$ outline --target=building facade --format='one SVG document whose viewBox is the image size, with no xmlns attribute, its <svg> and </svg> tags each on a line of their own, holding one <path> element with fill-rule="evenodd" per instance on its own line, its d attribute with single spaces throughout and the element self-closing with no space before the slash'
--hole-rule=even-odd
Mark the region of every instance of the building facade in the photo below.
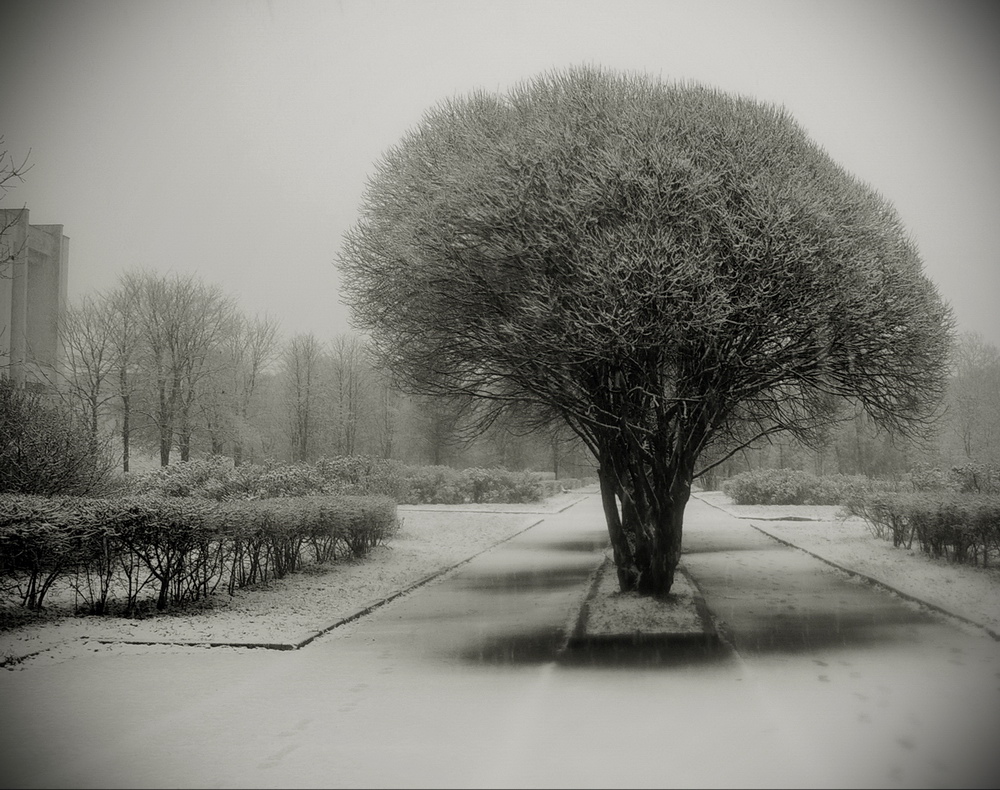
<svg viewBox="0 0 1000 790">
<path fill-rule="evenodd" d="M 19 383 L 54 383 L 61 372 L 63 359 L 59 329 L 67 304 L 69 238 L 63 235 L 63 225 L 30 225 L 28 209 L 0 209 L 0 369 L 0 377 Z"/>
</svg>

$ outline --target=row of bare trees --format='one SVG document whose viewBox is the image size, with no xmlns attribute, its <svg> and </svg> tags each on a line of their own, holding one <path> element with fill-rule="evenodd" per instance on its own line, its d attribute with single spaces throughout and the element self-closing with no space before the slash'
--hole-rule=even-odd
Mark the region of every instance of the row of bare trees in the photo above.
<svg viewBox="0 0 1000 790">
<path fill-rule="evenodd" d="M 129 471 L 137 447 L 143 455 L 152 454 L 162 466 L 207 452 L 232 457 L 235 463 L 266 458 L 309 462 L 323 456 L 364 454 L 416 463 L 548 468 L 571 477 L 583 473 L 586 463 L 578 443 L 557 432 L 518 437 L 501 423 L 471 444 L 467 430 L 472 418 L 457 404 L 402 396 L 375 364 L 367 344 L 358 336 L 346 332 L 324 341 L 308 332 L 281 339 L 277 320 L 267 316 L 247 317 L 223 290 L 196 277 L 133 271 L 123 274 L 113 289 L 88 295 L 66 313 L 61 329 L 66 364 L 57 386 L 96 438 L 114 435 L 123 470 Z"/>
<path fill-rule="evenodd" d="M 280 378 L 287 419 L 291 460 L 308 461 L 322 455 L 351 455 L 362 452 L 387 458 L 392 457 L 396 438 L 398 405 L 389 383 L 373 366 L 364 343 L 356 336 L 349 334 L 336 335 L 329 343 L 323 343 L 313 333 L 295 335 L 287 345 L 281 359 Z"/>
<path fill-rule="evenodd" d="M 268 457 L 308 461 L 327 455 L 362 453 L 416 463 L 545 468 L 569 476 L 586 472 L 587 459 L 579 444 L 557 429 L 517 436 L 503 421 L 471 442 L 468 435 L 471 416 L 451 402 L 402 396 L 373 362 L 367 344 L 355 334 L 339 334 L 325 343 L 309 332 L 281 341 L 275 319 L 245 316 L 221 289 L 193 278 L 130 272 L 109 292 L 90 295 L 68 312 L 63 328 L 67 371 L 61 386 L 95 437 L 113 430 L 117 434 L 123 469 L 128 470 L 133 443 L 157 455 L 161 464 L 190 458 L 193 451 L 230 455 L 236 463 Z M 886 434 L 862 411 L 835 426 L 811 449 L 788 436 L 739 454 L 720 466 L 715 481 L 750 468 L 800 468 L 820 474 L 835 473 L 888 477 L 903 474 L 916 464 L 947 465 L 969 461 L 1000 463 L 1000 351 L 978 334 L 960 334 L 953 351 L 946 409 L 941 420 L 923 442 L 901 441 Z"/>
<path fill-rule="evenodd" d="M 951 453 L 967 459 L 985 463 L 1000 464 L 1000 350 L 977 333 L 964 333 L 960 337 L 953 357 L 948 405 L 950 430 L 948 436 Z"/>
<path fill-rule="evenodd" d="M 725 478 L 750 469 L 795 468 L 819 474 L 843 474 L 887 478 L 897 478 L 917 466 L 935 466 L 943 468 L 968 463 L 1000 464 L 1000 349 L 976 332 L 963 332 L 957 336 L 951 352 L 947 390 L 939 418 L 922 437 L 894 437 L 874 424 L 869 416 L 856 409 L 843 421 L 832 426 L 808 448 L 791 437 L 781 437 L 769 443 L 738 454 L 721 465 L 709 483 L 712 487 Z"/>
<path fill-rule="evenodd" d="M 369 344 L 354 334 L 339 334 L 324 344 L 312 334 L 299 334 L 284 346 L 275 383 L 274 413 L 286 415 L 285 450 L 274 454 L 295 460 L 310 461 L 324 455 L 365 454 L 419 464 L 467 466 L 498 466 L 514 469 L 529 468 L 552 471 L 558 476 L 577 477 L 593 473 L 593 463 L 582 445 L 571 432 L 557 425 L 529 432 L 518 431 L 516 421 L 500 420 L 484 430 L 471 403 L 405 395 L 396 389 L 385 372 L 376 366 Z"/>
<path fill-rule="evenodd" d="M 241 455 L 245 438 L 244 423 L 248 420 L 261 375 L 277 352 L 277 323 L 268 317 L 247 318 L 218 286 L 206 284 L 197 277 L 134 271 L 122 275 L 116 288 L 88 297 L 67 312 L 60 332 L 65 352 L 64 380 L 58 383 L 77 409 L 85 413 L 95 436 L 112 420 L 121 439 L 122 467 L 128 472 L 133 439 L 155 446 L 161 465 L 167 465 L 175 449 L 182 461 L 190 458 L 194 441 L 208 442 L 210 449 L 218 450 L 227 442 L 233 445 L 235 457 Z"/>
<path fill-rule="evenodd" d="M 112 290 L 89 295 L 67 312 L 62 329 L 66 365 L 60 387 L 95 436 L 117 434 L 122 468 L 128 471 L 135 444 L 164 464 L 203 452 L 230 455 L 236 463 L 268 457 L 309 462 L 322 456 L 361 453 L 417 463 L 547 468 L 572 477 L 587 464 L 579 444 L 555 428 L 519 436 L 502 421 L 471 443 L 467 434 L 474 417 L 453 402 L 402 396 L 373 361 L 368 345 L 355 334 L 341 334 L 324 342 L 309 332 L 281 342 L 277 321 L 269 317 L 247 317 L 222 289 L 194 277 L 134 271 L 124 274 Z M 861 411 L 829 431 L 825 440 L 808 449 L 789 436 L 733 457 L 717 471 L 720 478 L 752 467 L 794 467 L 816 472 L 890 476 L 903 473 L 916 463 L 1000 462 L 1000 351 L 979 335 L 965 332 L 954 346 L 945 416 L 923 444 L 892 439 Z"/>
</svg>

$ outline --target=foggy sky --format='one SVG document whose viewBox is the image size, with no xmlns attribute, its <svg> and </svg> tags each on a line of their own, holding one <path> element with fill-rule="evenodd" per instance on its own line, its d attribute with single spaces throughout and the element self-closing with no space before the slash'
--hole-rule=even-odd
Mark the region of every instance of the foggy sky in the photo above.
<svg viewBox="0 0 1000 790">
<path fill-rule="evenodd" d="M 545 70 L 585 64 L 642 72 L 669 80 L 695 80 L 785 106 L 834 159 L 892 201 L 921 250 L 926 271 L 954 309 L 960 330 L 974 330 L 1000 346 L 1000 64 L 997 15 L 990 2 L 758 2 L 514 1 L 273 2 L 108 2 L 16 1 L 0 8 L 0 133 L 15 159 L 29 154 L 33 168 L 0 207 L 28 207 L 33 224 L 62 224 L 70 242 L 70 299 L 113 287 L 120 272 L 133 267 L 196 274 L 233 295 L 248 314 L 268 312 L 279 319 L 285 335 L 313 331 L 321 340 L 348 329 L 347 310 L 339 301 L 335 259 L 376 160 L 436 102 L 479 88 L 502 91 Z"/>
</svg>

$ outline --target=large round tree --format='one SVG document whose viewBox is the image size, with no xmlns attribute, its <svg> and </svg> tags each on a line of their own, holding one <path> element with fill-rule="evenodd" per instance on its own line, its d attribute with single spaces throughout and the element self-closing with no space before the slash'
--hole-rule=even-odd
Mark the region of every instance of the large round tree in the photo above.
<svg viewBox="0 0 1000 790">
<path fill-rule="evenodd" d="M 482 92 L 436 105 L 378 164 L 339 260 L 356 326 L 369 332 L 383 361 L 412 392 L 475 397 L 493 409 L 509 409 L 543 422 L 563 420 L 582 438 L 597 459 L 605 512 L 622 590 L 667 595 L 681 554 L 683 513 L 702 457 L 717 461 L 736 449 L 781 430 L 807 436 L 832 418 L 843 399 L 854 399 L 881 425 L 906 432 L 929 418 L 941 396 L 951 328 L 950 312 L 923 271 L 918 253 L 890 203 L 837 165 L 783 109 L 694 84 L 675 84 L 588 67 L 545 74 L 501 96 Z"/>
</svg>

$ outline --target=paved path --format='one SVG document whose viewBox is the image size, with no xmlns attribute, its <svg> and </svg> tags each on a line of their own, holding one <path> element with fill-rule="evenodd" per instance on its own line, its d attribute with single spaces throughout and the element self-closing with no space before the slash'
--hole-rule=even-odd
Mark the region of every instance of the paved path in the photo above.
<svg viewBox="0 0 1000 790">
<path fill-rule="evenodd" d="M 771 541 L 750 526 L 698 502 L 689 509 L 686 564 L 737 649 L 672 655 L 640 650 L 601 655 L 564 651 L 566 636 L 607 542 L 598 497 L 592 496 L 442 578 L 294 652 L 169 647 L 153 653 L 125 648 L 48 667 L 0 673 L 0 763 L 4 787 L 280 787 L 769 786 L 993 786 L 1000 649 L 994 641 L 927 614 L 868 585 L 851 582 L 819 561 Z"/>
<path fill-rule="evenodd" d="M 699 587 L 724 636 L 735 648 L 750 681 L 767 692 L 782 728 L 800 736 L 817 755 L 817 775 L 844 777 L 848 783 L 899 781 L 905 784 L 999 784 L 1000 766 L 1000 646 L 981 629 L 966 626 L 838 570 L 805 553 L 785 545 L 698 500 L 692 500 L 686 523 L 684 563 Z"/>
</svg>

